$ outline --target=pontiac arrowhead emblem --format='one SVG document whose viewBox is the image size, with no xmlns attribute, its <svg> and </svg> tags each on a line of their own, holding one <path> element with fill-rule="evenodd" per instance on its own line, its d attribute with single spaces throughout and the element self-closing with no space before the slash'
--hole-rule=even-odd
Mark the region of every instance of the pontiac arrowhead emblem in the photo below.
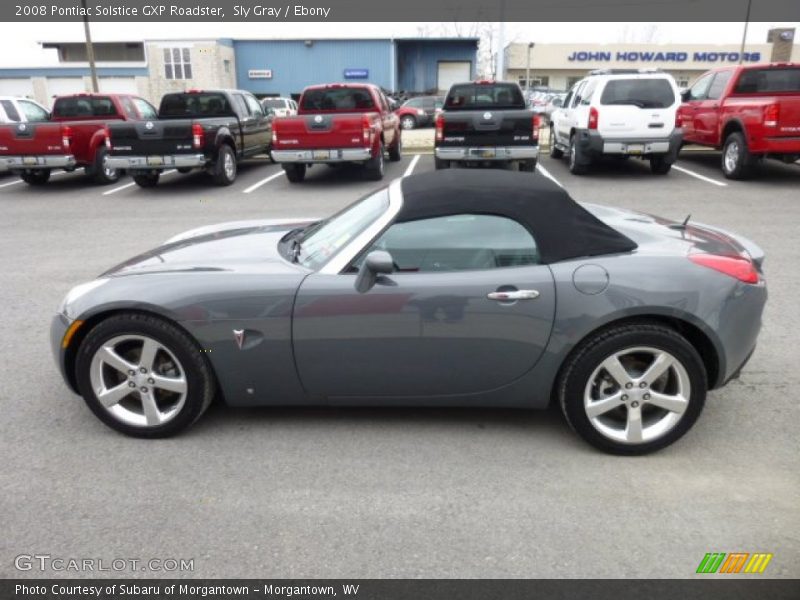
<svg viewBox="0 0 800 600">
<path fill-rule="evenodd" d="M 235 340 L 239 349 L 241 350 L 243 346 L 245 337 L 243 329 L 234 329 L 233 332 Z"/>
</svg>

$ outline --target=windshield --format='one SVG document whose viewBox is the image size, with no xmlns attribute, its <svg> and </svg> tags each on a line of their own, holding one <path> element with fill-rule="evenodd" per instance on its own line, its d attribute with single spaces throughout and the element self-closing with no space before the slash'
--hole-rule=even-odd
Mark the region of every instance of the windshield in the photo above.
<svg viewBox="0 0 800 600">
<path fill-rule="evenodd" d="M 297 262 L 306 267 L 317 270 L 343 248 L 346 244 L 365 230 L 386 211 L 389 205 L 389 195 L 387 187 L 358 201 L 332 217 L 313 226 L 308 230 L 299 241 L 300 247 Z"/>
<path fill-rule="evenodd" d="M 276 108 L 281 109 L 286 107 L 286 101 L 281 98 L 266 98 L 262 100 L 263 107 L 272 108 Z"/>
<path fill-rule="evenodd" d="M 600 101 L 601 105 L 632 105 L 641 108 L 666 108 L 672 106 L 676 99 L 675 94 L 668 80 L 664 78 L 652 78 L 648 79 L 618 79 L 608 81 L 603 91 Z"/>
</svg>

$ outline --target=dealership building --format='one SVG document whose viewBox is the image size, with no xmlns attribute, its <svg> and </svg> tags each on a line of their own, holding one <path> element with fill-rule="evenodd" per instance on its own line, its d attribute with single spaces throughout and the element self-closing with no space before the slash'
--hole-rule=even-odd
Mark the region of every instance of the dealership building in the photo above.
<svg viewBox="0 0 800 600">
<path fill-rule="evenodd" d="M 297 98 L 305 86 L 329 82 L 367 82 L 376 84 L 387 90 L 421 94 L 446 91 L 453 82 L 473 79 L 477 74 L 478 38 L 388 38 L 384 39 L 284 39 L 280 40 L 242 39 L 152 40 L 93 43 L 100 92 L 137 94 L 156 103 L 164 93 L 193 88 L 238 88 L 248 90 L 259 96 L 287 96 Z M 53 42 L 41 43 L 44 49 L 56 52 L 57 66 L 34 68 L 0 68 L 0 95 L 28 96 L 50 107 L 54 96 L 91 90 L 91 78 L 84 42 Z"/>
<path fill-rule="evenodd" d="M 741 57 L 744 65 L 762 62 L 800 62 L 800 45 L 794 44 L 795 29 L 774 29 L 769 32 L 767 43 L 747 44 L 740 58 L 741 45 L 675 44 L 559 44 L 516 43 L 506 46 L 504 79 L 518 82 L 525 88 L 530 74 L 530 86 L 548 87 L 555 90 L 566 90 L 592 70 L 606 68 L 645 69 L 660 69 L 673 75 L 679 87 L 686 87 L 700 75 L 711 68 L 727 65 L 737 65 Z"/>
</svg>

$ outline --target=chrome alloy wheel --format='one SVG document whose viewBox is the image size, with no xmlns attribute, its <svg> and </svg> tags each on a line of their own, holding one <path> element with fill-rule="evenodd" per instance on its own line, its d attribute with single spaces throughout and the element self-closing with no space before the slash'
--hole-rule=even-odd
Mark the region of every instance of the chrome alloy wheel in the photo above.
<svg viewBox="0 0 800 600">
<path fill-rule="evenodd" d="M 229 152 L 225 152 L 223 160 L 223 168 L 226 176 L 229 180 L 233 180 L 235 176 L 236 172 L 236 167 L 233 155 Z"/>
<path fill-rule="evenodd" d="M 609 356 L 594 370 L 587 383 L 584 395 L 584 408 L 592 426 L 605 437 L 619 443 L 638 444 L 654 441 L 674 429 L 688 408 L 691 391 L 689 375 L 681 362 L 669 353 L 653 347 L 642 346 L 624 349 Z"/>
<path fill-rule="evenodd" d="M 730 173 L 736 170 L 739 159 L 740 150 L 738 142 L 734 140 L 728 143 L 725 149 L 724 156 L 725 169 Z"/>
<path fill-rule="evenodd" d="M 90 366 L 90 379 L 93 391 L 99 403 L 118 421 L 132 426 L 151 427 L 166 423 L 176 416 L 185 404 L 188 386 L 185 371 L 173 353 L 163 345 L 152 338 L 142 335 L 120 335 L 112 338 L 99 347 L 92 358 Z"/>
<path fill-rule="evenodd" d="M 109 156 L 107 155 L 102 158 L 102 167 L 104 174 L 107 179 L 112 180 L 118 177 L 118 173 L 117 169 L 109 167 L 108 164 Z"/>
</svg>

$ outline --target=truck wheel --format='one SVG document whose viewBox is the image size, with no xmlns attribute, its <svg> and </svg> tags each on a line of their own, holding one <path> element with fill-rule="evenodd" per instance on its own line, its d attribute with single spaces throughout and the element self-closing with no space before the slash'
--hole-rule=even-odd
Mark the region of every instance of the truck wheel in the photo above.
<svg viewBox="0 0 800 600">
<path fill-rule="evenodd" d="M 390 161 L 395 162 L 399 162 L 402 158 L 402 137 L 398 135 L 397 140 L 394 146 L 389 149 L 389 157 Z"/>
<path fill-rule="evenodd" d="M 231 147 L 224 143 L 219 149 L 213 169 L 213 180 L 216 185 L 225 186 L 231 185 L 236 179 L 237 170 L 236 157 Z"/>
<path fill-rule="evenodd" d="M 518 170 L 522 172 L 534 172 L 537 164 L 537 159 L 532 160 L 519 162 L 519 166 Z"/>
<path fill-rule="evenodd" d="M 292 183 L 299 183 L 303 181 L 305 177 L 306 173 L 306 164 L 284 164 L 283 168 L 289 181 Z"/>
<path fill-rule="evenodd" d="M 51 172 L 49 169 L 43 169 L 39 170 L 29 170 L 23 171 L 20 175 L 23 180 L 30 185 L 43 185 L 49 180 Z"/>
<path fill-rule="evenodd" d="M 187 174 L 191 172 L 192 170 L 192 168 L 188 167 L 183 167 L 175 169 L 180 173 L 183 174 Z"/>
<path fill-rule="evenodd" d="M 94 162 L 91 173 L 95 182 L 104 185 L 114 183 L 118 181 L 120 177 L 120 172 L 116 169 L 108 167 L 107 162 L 109 155 L 108 149 L 104 145 L 97 148 Z"/>
<path fill-rule="evenodd" d="M 150 188 L 155 187 L 158 183 L 160 176 L 160 172 L 150 172 L 152 173 L 138 174 L 133 176 L 134 181 L 139 187 L 146 188 Z"/>
<path fill-rule="evenodd" d="M 275 164 L 276 162 L 272 154 L 272 145 L 270 144 L 266 149 L 266 154 L 270 161 L 270 163 Z"/>
<path fill-rule="evenodd" d="M 384 147 L 382 141 L 379 145 L 378 151 L 376 155 L 365 163 L 364 170 L 365 174 L 368 179 L 378 181 L 383 179 L 384 173 Z"/>
<path fill-rule="evenodd" d="M 650 158 L 650 166 L 652 173 L 656 174 L 663 175 L 667 174 L 670 170 L 672 165 L 665 160 L 667 159 L 663 156 L 654 156 Z"/>
<path fill-rule="evenodd" d="M 411 115 L 404 115 L 401 120 L 401 127 L 405 130 L 410 130 L 416 128 L 417 124 L 416 118 Z"/>
<path fill-rule="evenodd" d="M 451 166 L 450 161 L 443 160 L 438 158 L 435 158 L 435 170 L 449 169 Z"/>
<path fill-rule="evenodd" d="M 569 154 L 569 172 L 575 175 L 581 175 L 586 173 L 588 169 L 587 165 L 583 163 L 583 155 L 577 143 L 576 136 L 574 135 L 570 137 Z"/>
<path fill-rule="evenodd" d="M 550 132 L 550 157 L 554 159 L 561 159 L 563 156 L 563 151 L 556 146 L 556 138 L 554 129 L 551 125 Z"/>
<path fill-rule="evenodd" d="M 723 147 L 722 156 L 722 170 L 727 179 L 745 179 L 753 175 L 758 162 L 758 158 L 749 153 L 746 141 L 741 132 L 732 132 L 726 139 Z"/>
</svg>

